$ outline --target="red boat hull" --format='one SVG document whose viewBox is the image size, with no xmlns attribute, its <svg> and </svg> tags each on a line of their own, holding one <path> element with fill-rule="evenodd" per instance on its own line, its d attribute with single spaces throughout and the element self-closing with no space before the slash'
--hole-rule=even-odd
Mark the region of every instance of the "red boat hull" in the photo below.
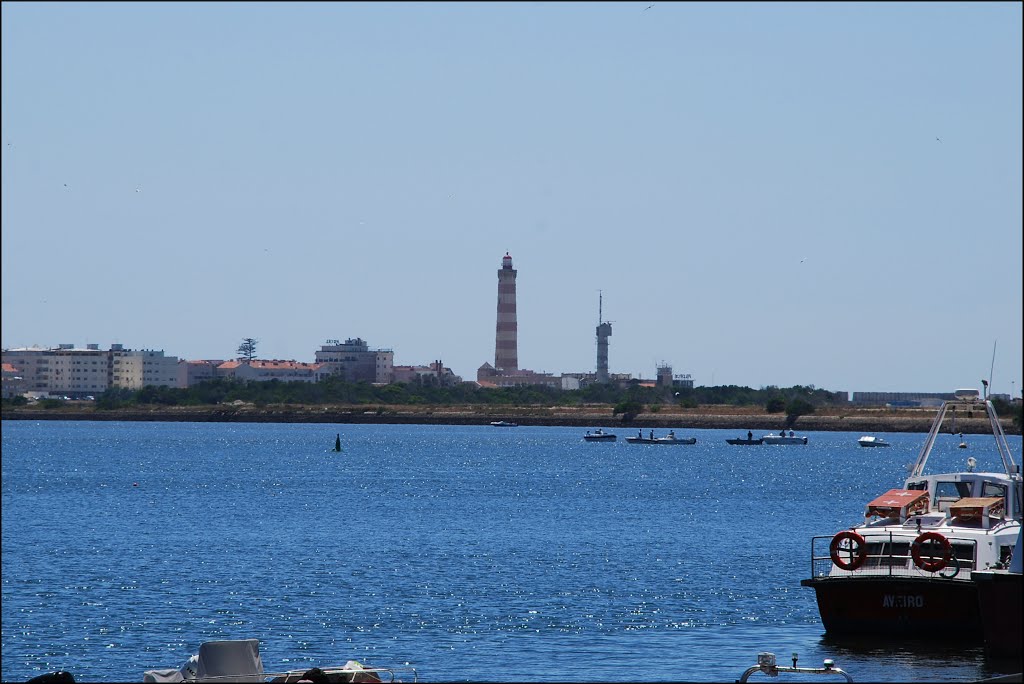
<svg viewBox="0 0 1024 684">
<path fill-rule="evenodd" d="M 948 638 L 963 642 L 981 642 L 983 637 L 976 585 L 972 582 L 939 579 L 880 576 L 876 577 L 825 577 L 801 580 L 801 584 L 815 589 L 821 619 L 827 633 L 834 635 L 881 635 L 911 637 Z"/>
</svg>

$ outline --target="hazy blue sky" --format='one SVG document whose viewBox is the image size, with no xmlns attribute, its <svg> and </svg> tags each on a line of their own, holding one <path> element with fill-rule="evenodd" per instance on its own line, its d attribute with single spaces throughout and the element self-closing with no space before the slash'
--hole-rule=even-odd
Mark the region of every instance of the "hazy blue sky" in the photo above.
<svg viewBox="0 0 1024 684">
<path fill-rule="evenodd" d="M 612 321 L 610 371 L 652 377 L 663 360 L 701 385 L 812 385 L 846 391 L 948 391 L 987 379 L 997 339 L 993 391 L 1022 390 L 1022 3 L 670 3 L 638 3 L 158 3 L 2 3 L 2 346 L 118 343 L 186 358 L 231 358 L 243 337 L 257 338 L 259 357 L 309 361 L 325 339 L 363 337 L 373 348 L 393 348 L 397 364 L 424 364 L 438 358 L 469 380 L 494 354 L 498 267 L 508 250 L 518 271 L 519 362 L 523 368 L 557 373 L 595 370 L 598 291 L 604 291 L 604 319 Z"/>
</svg>

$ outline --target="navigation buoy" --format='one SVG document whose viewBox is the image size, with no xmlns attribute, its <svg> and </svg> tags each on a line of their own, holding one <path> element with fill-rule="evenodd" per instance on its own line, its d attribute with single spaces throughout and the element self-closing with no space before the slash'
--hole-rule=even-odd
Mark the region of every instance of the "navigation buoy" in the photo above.
<svg viewBox="0 0 1024 684">
<path fill-rule="evenodd" d="M 340 433 L 338 433 L 335 444 L 334 449 L 335 452 L 341 452 L 341 448 Z"/>
</svg>

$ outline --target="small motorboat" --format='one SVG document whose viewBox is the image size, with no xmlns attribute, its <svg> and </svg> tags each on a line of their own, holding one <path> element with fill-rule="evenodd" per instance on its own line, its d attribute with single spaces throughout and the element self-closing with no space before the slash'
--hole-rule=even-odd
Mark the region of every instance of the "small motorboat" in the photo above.
<svg viewBox="0 0 1024 684">
<path fill-rule="evenodd" d="M 881 438 L 870 436 L 863 436 L 858 439 L 858 444 L 862 447 L 889 447 L 890 443 Z"/>
<path fill-rule="evenodd" d="M 799 444 L 806 445 L 809 439 L 805 436 L 796 436 L 791 430 L 788 437 L 783 430 L 781 434 L 777 435 L 770 433 L 761 438 L 763 444 L 768 445 L 794 445 Z"/>
<path fill-rule="evenodd" d="M 763 445 L 763 439 L 759 438 L 748 437 L 746 438 L 740 438 L 726 439 L 727 444 L 732 445 Z"/>
<path fill-rule="evenodd" d="M 182 682 L 195 681 L 270 682 L 327 681 L 358 682 L 386 682 L 397 681 L 396 674 L 403 673 L 413 681 L 417 681 L 416 668 L 406 667 L 379 668 L 366 666 L 356 660 L 349 660 L 342 666 L 320 667 L 280 672 L 264 671 L 258 639 L 205 641 L 200 646 L 198 655 L 193 655 L 179 668 L 148 670 L 143 673 L 143 682 Z"/>
<path fill-rule="evenodd" d="M 617 435 L 606 432 L 599 428 L 593 432 L 588 431 L 583 438 L 585 441 L 594 442 L 613 442 L 617 440 Z"/>
<path fill-rule="evenodd" d="M 642 433 L 635 437 L 626 437 L 627 443 L 636 444 L 652 444 L 675 445 L 694 445 L 697 441 L 695 437 L 691 438 L 676 438 L 674 431 L 670 431 L 668 435 L 664 437 L 653 437 L 653 430 L 648 438 L 642 437 Z"/>
<path fill-rule="evenodd" d="M 502 420 L 500 421 L 494 421 L 490 423 L 491 426 L 498 427 L 517 427 L 519 424 Z"/>
</svg>

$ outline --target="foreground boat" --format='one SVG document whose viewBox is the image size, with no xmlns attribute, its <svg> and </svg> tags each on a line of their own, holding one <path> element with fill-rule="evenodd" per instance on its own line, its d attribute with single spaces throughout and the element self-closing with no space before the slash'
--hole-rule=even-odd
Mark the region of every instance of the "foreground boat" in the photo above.
<svg viewBox="0 0 1024 684">
<path fill-rule="evenodd" d="M 889 447 L 890 443 L 881 438 L 870 436 L 863 436 L 858 439 L 858 444 L 862 447 Z"/>
<path fill-rule="evenodd" d="M 397 682 L 399 675 L 411 677 L 411 681 L 418 681 L 416 669 L 410 667 L 392 668 L 367 667 L 354 660 L 347 661 L 346 665 L 275 672 L 264 671 L 257 639 L 203 642 L 200 646 L 198 655 L 193 655 L 179 668 L 148 670 L 143 673 L 143 682 L 190 682 L 194 681 L 213 682 L 297 682 L 301 681 L 322 682 Z"/>
<path fill-rule="evenodd" d="M 588 431 L 583 438 L 585 441 L 596 442 L 613 442 L 617 440 L 617 436 L 612 433 L 608 433 L 599 428 L 593 432 Z"/>
<path fill-rule="evenodd" d="M 654 437 L 652 432 L 650 437 L 646 438 L 641 434 L 635 437 L 627 437 L 626 442 L 632 444 L 652 444 L 675 445 L 693 445 L 697 442 L 696 438 L 676 438 L 674 431 L 670 431 L 666 437 Z"/>
<path fill-rule="evenodd" d="M 991 402 L 947 401 L 942 404 L 914 465 L 902 488 L 890 490 L 867 503 L 864 522 L 829 537 L 812 538 L 811 577 L 800 584 L 814 589 L 823 626 L 828 634 L 860 634 L 953 639 L 963 642 L 981 642 L 984 628 L 979 611 L 978 581 L 971 576 L 976 571 L 1005 567 L 1021 529 L 1021 476 Z M 926 475 L 924 470 L 939 439 L 945 414 L 958 408 L 978 410 L 982 405 L 988 416 L 1003 471 L 976 472 L 977 460 L 969 458 L 965 470 Z M 942 439 L 942 450 L 947 458 L 955 458 L 955 444 Z"/>
<path fill-rule="evenodd" d="M 805 436 L 796 436 L 791 430 L 788 437 L 783 430 L 781 434 L 777 435 L 770 433 L 761 437 L 763 444 L 768 445 L 806 445 L 809 439 Z"/>
<path fill-rule="evenodd" d="M 737 683 L 746 683 L 751 675 L 760 672 L 770 677 L 777 677 L 779 673 L 784 673 L 822 675 L 836 675 L 844 677 L 847 682 L 854 682 L 853 678 L 843 670 L 835 665 L 833 659 L 825 659 L 821 668 L 797 667 L 797 653 L 792 654 L 792 666 L 777 665 L 775 654 L 770 652 L 760 652 L 757 657 L 757 664 L 746 669 Z"/>
</svg>

